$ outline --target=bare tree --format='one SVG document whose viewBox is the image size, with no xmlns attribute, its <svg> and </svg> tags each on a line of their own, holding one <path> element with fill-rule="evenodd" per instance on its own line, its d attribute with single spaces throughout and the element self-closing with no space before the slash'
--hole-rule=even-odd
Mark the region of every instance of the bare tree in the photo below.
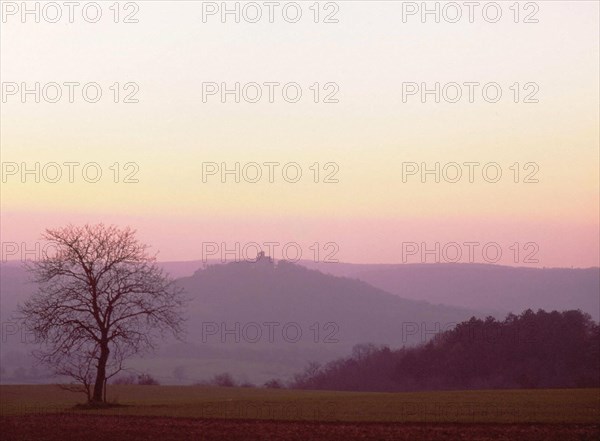
<svg viewBox="0 0 600 441">
<path fill-rule="evenodd" d="M 38 292 L 18 308 L 29 329 L 33 331 L 42 348 L 34 353 L 43 362 L 53 367 L 57 374 L 69 376 L 84 388 L 90 402 L 105 402 L 106 381 L 123 369 L 123 361 L 130 356 L 155 348 L 157 338 L 170 334 L 180 338 L 182 332 L 182 309 L 184 302 L 181 289 L 156 265 L 155 257 L 148 254 L 148 246 L 136 240 L 134 229 L 99 225 L 72 226 L 46 231 L 42 238 L 55 244 L 54 254 L 28 264 L 28 269 L 39 286 Z"/>
</svg>

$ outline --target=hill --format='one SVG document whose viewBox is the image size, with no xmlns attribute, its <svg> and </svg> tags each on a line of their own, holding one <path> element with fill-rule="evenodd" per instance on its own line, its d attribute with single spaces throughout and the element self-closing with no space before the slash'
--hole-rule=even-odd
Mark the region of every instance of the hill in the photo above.
<svg viewBox="0 0 600 441">
<path fill-rule="evenodd" d="M 418 343 L 434 334 L 414 332 L 414 327 L 424 323 L 425 330 L 440 330 L 480 313 L 469 309 L 433 305 L 426 302 L 403 299 L 361 281 L 329 275 L 286 262 L 273 263 L 269 260 L 255 263 L 245 262 L 209 266 L 177 281 L 189 299 L 186 315 L 187 338 L 185 342 L 166 341 L 154 356 L 132 361 L 132 367 L 152 373 L 164 383 L 193 382 L 227 370 L 242 381 L 262 382 L 274 377 L 288 377 L 311 361 L 326 362 L 347 353 L 355 344 L 371 342 L 395 346 Z M 2 268 L 1 296 L 2 300 L 2 321 L 8 321 L 18 302 L 24 300 L 35 289 L 34 285 L 25 283 L 26 275 L 21 267 L 8 265 Z M 17 330 L 9 335 L 1 351 L 3 367 L 10 373 L 28 363 L 24 355 L 32 348 L 21 340 L 26 330 Z M 173 372 L 178 368 L 178 379 Z"/>
<path fill-rule="evenodd" d="M 575 269 L 571 268 L 537 268 L 515 267 L 485 264 L 419 264 L 381 265 L 301 262 L 305 266 L 338 276 L 357 278 L 383 290 L 400 296 L 407 299 L 424 300 L 429 302 L 501 313 L 519 313 L 526 309 L 562 310 L 579 309 L 589 314 L 596 320 L 600 320 L 600 268 Z"/>
</svg>

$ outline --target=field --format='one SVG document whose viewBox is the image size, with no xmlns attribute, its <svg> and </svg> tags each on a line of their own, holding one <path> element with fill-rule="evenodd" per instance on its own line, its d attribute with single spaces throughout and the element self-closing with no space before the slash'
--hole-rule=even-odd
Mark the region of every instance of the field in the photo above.
<svg viewBox="0 0 600 441">
<path fill-rule="evenodd" d="M 120 406 L 101 410 L 75 409 L 75 404 L 82 402 L 83 396 L 62 390 L 57 385 L 37 386 L 0 386 L 0 431 L 3 439 L 91 440 L 124 439 L 130 440 L 171 439 L 233 440 L 244 439 L 302 440 L 307 439 L 340 440 L 352 439 L 487 440 L 595 440 L 600 438 L 600 389 L 550 390 L 459 391 L 406 393 L 370 393 L 280 390 L 244 388 L 213 388 L 189 386 L 109 386 L 108 399 Z"/>
</svg>

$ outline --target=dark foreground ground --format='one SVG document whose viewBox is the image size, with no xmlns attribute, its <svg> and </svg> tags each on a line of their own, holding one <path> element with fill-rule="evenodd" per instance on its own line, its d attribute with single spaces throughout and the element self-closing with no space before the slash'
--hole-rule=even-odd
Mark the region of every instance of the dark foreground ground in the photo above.
<svg viewBox="0 0 600 441">
<path fill-rule="evenodd" d="M 351 440 L 406 440 L 435 441 L 452 440 L 485 441 L 489 440 L 524 441 L 556 441 L 585 440 L 596 441 L 600 439 L 600 424 L 480 424 L 374 423 L 316 422 L 206 419 L 96 415 L 51 414 L 45 415 L 0 416 L 0 436 L 3 441 L 16 440 L 29 441 L 49 440 L 64 441 L 74 440 L 96 441 L 119 440 L 134 441 L 205 440 L 242 440 L 247 441 L 260 440 L 297 441 L 314 440 L 342 441 Z"/>
</svg>

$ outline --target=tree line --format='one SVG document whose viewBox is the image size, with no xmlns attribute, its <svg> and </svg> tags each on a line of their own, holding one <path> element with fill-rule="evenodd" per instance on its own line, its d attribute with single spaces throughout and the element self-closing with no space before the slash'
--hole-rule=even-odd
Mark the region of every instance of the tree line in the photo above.
<svg viewBox="0 0 600 441">
<path fill-rule="evenodd" d="M 430 341 L 415 347 L 403 347 L 394 351 L 386 346 L 367 344 L 354 346 L 351 356 L 335 360 L 323 366 L 312 363 L 300 374 L 296 375 L 290 386 L 294 388 L 365 391 L 403 391 L 457 389 L 542 388 L 600 387 L 600 327 L 589 315 L 577 310 L 551 312 L 526 310 L 519 315 L 509 314 L 504 320 L 472 318 L 443 333 L 439 333 Z"/>
</svg>

